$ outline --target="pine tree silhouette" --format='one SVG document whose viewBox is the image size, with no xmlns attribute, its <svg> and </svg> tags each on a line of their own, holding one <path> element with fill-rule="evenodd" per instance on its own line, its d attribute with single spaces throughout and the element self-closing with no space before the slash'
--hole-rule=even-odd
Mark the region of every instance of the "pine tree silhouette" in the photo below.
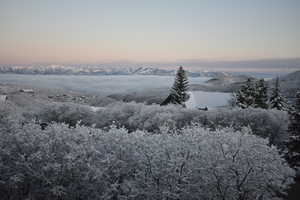
<svg viewBox="0 0 300 200">
<path fill-rule="evenodd" d="M 244 109 L 250 107 L 254 105 L 255 101 L 255 93 L 253 84 L 250 78 L 248 78 L 247 81 L 235 95 L 236 103 L 239 107 Z"/>
<path fill-rule="evenodd" d="M 161 105 L 174 104 L 179 104 L 183 106 L 185 106 L 186 105 L 184 103 L 188 100 L 189 96 L 187 92 L 189 88 L 189 84 L 186 73 L 182 66 L 181 65 L 177 71 L 174 83 L 172 87 L 169 95 L 161 104 Z"/>
<path fill-rule="evenodd" d="M 296 101 L 294 106 L 291 110 L 289 114 L 290 114 L 290 122 L 288 130 L 290 136 L 289 140 L 287 144 L 288 151 L 287 156 L 286 154 L 287 159 L 291 166 L 296 167 L 300 167 L 300 93 L 299 91 L 296 95 Z"/>
<path fill-rule="evenodd" d="M 277 76 L 275 84 L 275 88 L 272 91 L 269 102 L 270 102 L 270 106 L 268 106 L 272 109 L 283 110 L 288 110 L 289 108 L 287 101 L 282 95 L 280 91 L 280 86 L 279 79 Z"/>
<path fill-rule="evenodd" d="M 255 90 L 254 107 L 259 108 L 267 109 L 268 107 L 268 96 L 267 91 L 268 89 L 266 84 L 264 80 L 265 79 L 260 79 L 260 80 L 256 82 L 255 86 Z"/>
</svg>

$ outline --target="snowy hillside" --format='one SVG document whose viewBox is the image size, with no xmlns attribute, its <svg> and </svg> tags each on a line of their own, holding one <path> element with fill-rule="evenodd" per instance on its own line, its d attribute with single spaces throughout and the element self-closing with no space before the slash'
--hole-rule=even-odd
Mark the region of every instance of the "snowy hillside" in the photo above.
<svg viewBox="0 0 300 200">
<path fill-rule="evenodd" d="M 291 73 L 290 73 L 284 76 L 280 76 L 279 78 L 280 82 L 280 87 L 282 92 L 285 96 L 289 98 L 293 98 L 298 90 L 299 92 L 300 90 L 300 71 L 296 71 Z M 269 81 L 271 87 L 274 87 L 275 82 L 275 78 Z"/>
</svg>

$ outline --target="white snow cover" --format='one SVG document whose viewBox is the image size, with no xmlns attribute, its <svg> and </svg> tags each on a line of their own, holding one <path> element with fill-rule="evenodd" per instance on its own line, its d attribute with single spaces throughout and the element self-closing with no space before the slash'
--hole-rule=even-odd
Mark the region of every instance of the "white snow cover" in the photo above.
<svg viewBox="0 0 300 200">
<path fill-rule="evenodd" d="M 189 91 L 190 98 L 186 103 L 186 107 L 189 108 L 205 108 L 203 107 L 213 108 L 227 105 L 230 98 L 231 98 L 231 94 L 229 93 L 218 92 L 214 92 L 194 91 Z"/>
<path fill-rule="evenodd" d="M 185 104 L 187 108 L 196 108 L 197 106 L 197 105 L 194 95 L 192 91 L 189 91 L 188 94 L 189 94 L 189 98 L 187 102 Z"/>
<path fill-rule="evenodd" d="M 105 109 L 104 107 L 100 107 L 90 106 L 90 108 L 93 112 L 97 112 L 97 111 Z"/>
</svg>

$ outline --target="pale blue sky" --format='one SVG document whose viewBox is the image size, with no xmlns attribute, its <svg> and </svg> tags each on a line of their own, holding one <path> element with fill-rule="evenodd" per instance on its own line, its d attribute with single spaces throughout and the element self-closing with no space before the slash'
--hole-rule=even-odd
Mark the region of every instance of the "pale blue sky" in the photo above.
<svg viewBox="0 0 300 200">
<path fill-rule="evenodd" d="M 226 60 L 258 59 L 265 58 L 281 58 L 300 57 L 300 0 L 180 0 L 172 0 L 168 1 L 160 0 L 109 0 L 105 1 L 99 0 L 0 0 L 0 63 L 64 62 L 69 63 L 83 62 L 87 63 L 126 60 L 144 62 L 149 61 L 162 62 L 191 59 Z"/>
</svg>

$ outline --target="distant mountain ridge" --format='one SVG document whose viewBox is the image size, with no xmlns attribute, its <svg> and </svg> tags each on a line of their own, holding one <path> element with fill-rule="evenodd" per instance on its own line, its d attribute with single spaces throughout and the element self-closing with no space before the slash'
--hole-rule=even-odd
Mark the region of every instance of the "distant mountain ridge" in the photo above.
<svg viewBox="0 0 300 200">
<path fill-rule="evenodd" d="M 20 65 L 7 65 L 3 66 L 0 66 L 0 73 L 26 74 L 41 74 L 48 75 L 46 74 L 65 75 L 149 75 L 170 76 L 174 76 L 177 70 L 169 69 L 165 69 L 149 67 L 130 67 L 114 68 L 102 66 L 93 65 L 89 66 L 81 65 L 24 65 L 26 66 Z M 193 77 L 216 77 L 229 76 L 232 74 L 226 72 L 204 71 L 187 71 L 187 75 Z"/>
</svg>

